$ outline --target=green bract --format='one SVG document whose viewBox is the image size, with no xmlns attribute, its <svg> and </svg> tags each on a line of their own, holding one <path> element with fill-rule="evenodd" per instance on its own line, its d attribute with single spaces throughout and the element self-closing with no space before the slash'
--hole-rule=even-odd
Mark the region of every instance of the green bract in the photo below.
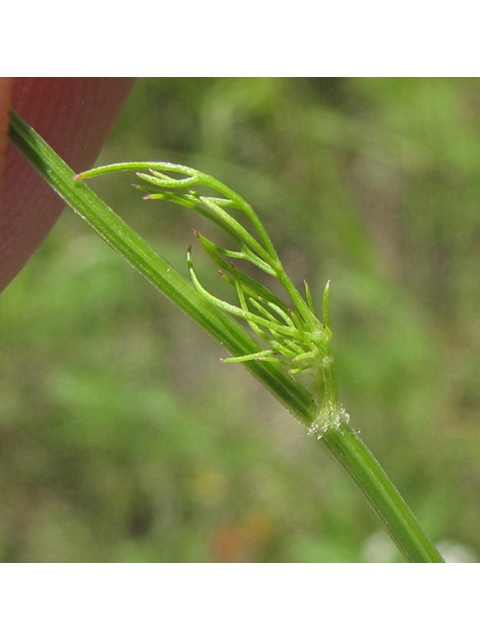
<svg viewBox="0 0 480 640">
<path fill-rule="evenodd" d="M 226 363 L 245 363 L 254 360 L 288 365 L 290 374 L 309 373 L 304 380 L 316 404 L 316 416 L 309 428 L 309 433 L 320 439 L 328 429 L 337 429 L 350 418 L 338 402 L 332 355 L 329 346 L 332 335 L 329 325 L 329 300 L 330 280 L 326 285 L 323 297 L 323 322 L 316 316 L 310 288 L 304 280 L 305 299 L 297 289 L 285 270 L 270 238 L 254 209 L 237 193 L 215 178 L 198 170 L 178 164 L 156 162 L 152 163 L 121 163 L 98 167 L 80 174 L 75 179 L 80 180 L 112 172 L 135 171 L 143 184 L 133 186 L 146 194 L 143 199 L 170 201 L 192 209 L 217 225 L 235 242 L 236 249 L 224 249 L 195 230 L 195 235 L 203 248 L 218 266 L 220 276 L 236 289 L 239 305 L 230 304 L 207 291 L 200 282 L 193 265 L 191 246 L 187 253 L 187 262 L 193 286 L 206 302 L 246 321 L 250 327 L 266 344 L 268 348 L 222 359 Z M 289 306 L 264 285 L 241 271 L 232 260 L 245 260 L 279 281 L 291 302 Z M 243 222 L 249 222 L 255 235 L 249 232 Z M 215 195 L 201 195 L 206 190 Z"/>
<path fill-rule="evenodd" d="M 268 344 L 269 348 L 246 355 L 227 358 L 223 362 L 245 362 L 249 360 L 278 361 L 290 365 L 290 374 L 309 369 L 319 372 L 332 366 L 332 358 L 328 346 L 331 336 L 328 320 L 329 281 L 325 288 L 323 304 L 324 321 L 319 320 L 315 314 L 312 297 L 308 284 L 304 280 L 306 300 L 302 297 L 287 274 L 269 236 L 255 211 L 241 196 L 213 177 L 192 168 L 180 164 L 158 163 L 123 163 L 99 167 L 78 175 L 78 180 L 116 171 L 137 170 L 142 164 L 148 172 L 137 172 L 137 176 L 143 180 L 142 185 L 133 185 L 138 189 L 147 193 L 144 198 L 170 201 L 192 209 L 222 228 L 235 243 L 238 249 L 232 250 L 221 247 L 199 233 L 195 233 L 200 244 L 218 266 L 220 276 L 236 289 L 239 305 L 230 304 L 213 295 L 201 285 L 193 265 L 190 248 L 187 254 L 187 260 L 192 282 L 199 293 L 212 304 L 233 315 L 244 319 L 258 336 Z M 290 307 L 266 287 L 240 270 L 231 259 L 246 260 L 280 282 L 292 303 Z M 242 215 L 252 224 L 256 237 L 229 211 Z M 198 188 L 209 188 L 215 195 L 200 195 Z M 165 171 L 175 174 L 169 176 Z"/>
</svg>

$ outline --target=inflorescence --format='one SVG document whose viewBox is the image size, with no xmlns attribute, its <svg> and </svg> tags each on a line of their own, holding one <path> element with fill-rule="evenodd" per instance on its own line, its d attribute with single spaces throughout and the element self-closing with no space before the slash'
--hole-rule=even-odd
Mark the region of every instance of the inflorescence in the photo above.
<svg viewBox="0 0 480 640">
<path fill-rule="evenodd" d="M 126 163 L 96 168 L 78 175 L 75 179 L 83 179 L 110 172 L 143 169 L 135 174 L 142 179 L 142 184 L 132 186 L 146 193 L 144 200 L 164 200 L 182 205 L 194 210 L 223 229 L 236 244 L 237 250 L 224 249 L 195 230 L 196 237 L 202 247 L 218 266 L 220 276 L 236 289 L 239 305 L 233 305 L 213 295 L 200 283 L 192 261 L 191 246 L 187 253 L 187 262 L 193 285 L 202 296 L 214 305 L 235 316 L 244 319 L 255 333 L 269 345 L 266 349 L 243 356 L 224 358 L 223 362 L 245 362 L 251 360 L 283 362 L 289 364 L 291 374 L 308 369 L 318 369 L 331 364 L 328 347 L 331 336 L 328 313 L 328 304 L 330 281 L 326 285 L 323 298 L 323 322 L 316 317 L 310 288 L 305 280 L 305 300 L 285 271 L 277 253 L 263 225 L 252 207 L 241 196 L 213 177 L 189 167 L 168 163 Z M 246 260 L 279 281 L 292 301 L 291 308 L 271 291 L 255 279 L 244 273 L 233 263 L 234 259 Z M 235 211 L 243 213 L 254 227 L 256 237 L 228 211 Z M 202 195 L 197 190 L 206 187 L 214 191 L 215 195 Z M 173 177 L 164 171 L 181 176 Z"/>
</svg>

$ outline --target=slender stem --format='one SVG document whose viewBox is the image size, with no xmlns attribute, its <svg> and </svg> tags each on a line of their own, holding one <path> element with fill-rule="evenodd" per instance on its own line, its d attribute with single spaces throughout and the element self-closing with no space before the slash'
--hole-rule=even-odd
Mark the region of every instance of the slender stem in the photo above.
<svg viewBox="0 0 480 640">
<path fill-rule="evenodd" d="M 326 430 L 322 435 L 322 440 L 331 453 L 344 468 L 355 482 L 359 486 L 387 529 L 392 539 L 408 561 L 413 562 L 443 562 L 442 557 L 422 529 L 413 513 L 376 459 L 356 432 L 349 425 L 342 422 L 338 428 Z"/>
<path fill-rule="evenodd" d="M 210 304 L 181 276 L 99 198 L 85 183 L 73 181 L 75 173 L 19 115 L 12 111 L 10 122 L 10 137 L 40 174 L 65 201 L 105 240 L 151 283 L 224 346 L 234 356 L 247 356 L 262 349 L 237 322 Z M 342 422 L 324 429 L 319 440 L 344 467 L 378 514 L 398 547 L 407 560 L 414 562 L 443 562 L 442 558 L 421 528 L 415 517 L 391 481 L 355 431 Z M 311 394 L 277 363 L 257 361 L 247 361 L 243 364 L 282 402 L 301 423 L 308 427 L 315 423 L 317 408 Z"/>
</svg>

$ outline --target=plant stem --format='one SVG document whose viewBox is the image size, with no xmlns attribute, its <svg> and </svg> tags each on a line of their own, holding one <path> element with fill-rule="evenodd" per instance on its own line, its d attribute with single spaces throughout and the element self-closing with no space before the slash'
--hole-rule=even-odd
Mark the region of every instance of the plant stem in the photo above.
<svg viewBox="0 0 480 640">
<path fill-rule="evenodd" d="M 200 296 L 191 284 L 180 275 L 98 197 L 85 183 L 72 180 L 76 174 L 19 115 L 12 111 L 10 121 L 10 137 L 34 167 L 67 204 L 71 206 L 98 234 L 118 252 L 153 285 L 225 347 L 234 356 L 244 356 L 261 350 L 260 346 L 254 341 L 241 325 L 219 309 L 211 305 Z M 355 431 L 343 421 L 323 430 L 319 442 L 324 444 L 345 469 L 364 494 L 385 525 L 392 538 L 407 560 L 414 562 L 443 562 L 442 558 L 422 529 L 415 517 L 385 472 Z M 253 360 L 243 363 L 284 405 L 302 424 L 309 428 L 314 424 L 317 408 L 311 394 L 278 364 Z"/>
<path fill-rule="evenodd" d="M 327 429 L 322 435 L 322 440 L 330 452 L 345 469 L 354 481 L 358 485 L 386 527 L 391 537 L 406 559 L 411 562 L 443 562 L 442 557 L 422 529 L 413 513 L 407 505 L 401 495 L 376 459 L 356 432 L 344 421 L 336 428 Z"/>
</svg>

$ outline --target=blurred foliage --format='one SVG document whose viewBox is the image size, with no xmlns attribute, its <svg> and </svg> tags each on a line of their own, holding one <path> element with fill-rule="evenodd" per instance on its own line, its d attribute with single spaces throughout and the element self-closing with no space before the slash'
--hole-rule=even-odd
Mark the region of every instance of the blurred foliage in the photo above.
<svg viewBox="0 0 480 640">
<path fill-rule="evenodd" d="M 480 181 L 480 79 L 379 78 L 170 78 L 139 80 L 99 162 L 152 159 L 186 163 L 224 180 L 254 205 L 270 232 L 290 274 L 300 283 L 305 276 L 319 302 L 326 279 L 332 279 L 331 317 L 341 397 L 353 421 L 435 541 L 455 560 L 477 561 L 480 556 Z M 400 561 L 367 504 L 336 464 L 240 365 L 220 365 L 224 351 L 151 288 L 71 212 L 66 212 L 40 250 L 1 297 L 0 450 L 0 559 L 4 562 L 331 562 Z M 185 250 L 192 240 L 191 228 L 209 224 L 167 203 L 142 203 L 123 176 L 101 178 L 91 185 L 167 259 L 185 274 Z M 194 256 L 205 284 L 218 292 L 217 273 L 197 249 Z"/>
</svg>

